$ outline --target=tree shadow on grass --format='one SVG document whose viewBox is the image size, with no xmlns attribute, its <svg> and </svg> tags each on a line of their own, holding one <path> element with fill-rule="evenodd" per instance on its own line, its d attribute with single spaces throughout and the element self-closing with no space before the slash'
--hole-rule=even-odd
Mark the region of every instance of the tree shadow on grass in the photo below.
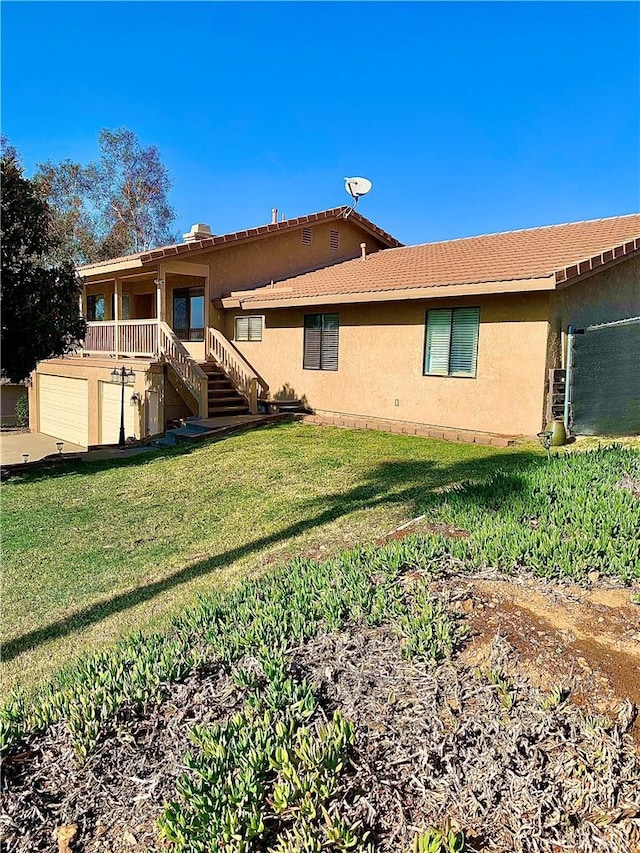
<svg viewBox="0 0 640 853">
<path fill-rule="evenodd" d="M 505 480 L 507 492 L 514 494 L 524 488 L 524 479 L 516 473 L 542 460 L 540 456 L 527 451 L 507 455 L 499 454 L 438 467 L 433 461 L 391 461 L 379 464 L 363 482 L 344 492 L 337 492 L 304 501 L 300 506 L 300 510 L 311 514 L 280 530 L 178 570 L 158 581 L 145 584 L 82 608 L 73 613 L 6 642 L 1 649 L 2 660 L 10 661 L 23 652 L 55 639 L 70 635 L 113 615 L 147 602 L 168 591 L 227 566 L 252 554 L 257 554 L 272 545 L 289 541 L 315 528 L 319 528 L 360 510 L 378 508 L 395 504 L 406 504 L 415 515 L 447 498 L 434 492 L 434 487 L 443 488 L 466 481 L 487 477 L 499 470 L 509 469 L 510 473 Z M 469 499 L 477 502 L 486 499 L 486 491 L 470 490 Z"/>
</svg>

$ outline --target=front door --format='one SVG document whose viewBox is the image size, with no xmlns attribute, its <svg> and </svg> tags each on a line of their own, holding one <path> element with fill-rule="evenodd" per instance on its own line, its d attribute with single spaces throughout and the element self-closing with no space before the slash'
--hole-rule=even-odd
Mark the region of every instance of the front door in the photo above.
<svg viewBox="0 0 640 853">
<path fill-rule="evenodd" d="M 173 291 L 173 327 L 178 339 L 186 341 L 204 341 L 204 287 L 194 287 L 192 288 L 177 289 Z"/>
</svg>

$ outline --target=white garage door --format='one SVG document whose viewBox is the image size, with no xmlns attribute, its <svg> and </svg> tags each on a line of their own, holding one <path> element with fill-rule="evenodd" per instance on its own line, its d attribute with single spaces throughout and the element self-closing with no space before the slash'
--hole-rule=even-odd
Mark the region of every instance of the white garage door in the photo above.
<svg viewBox="0 0 640 853">
<path fill-rule="evenodd" d="M 88 446 L 88 380 L 43 374 L 38 374 L 40 415 L 39 422 L 40 432 L 84 447 Z"/>
<path fill-rule="evenodd" d="M 119 440 L 119 435 L 121 415 L 121 385 L 108 382 L 99 382 L 100 408 L 100 444 L 117 444 Z M 125 385 L 124 394 L 124 416 L 125 438 L 135 436 L 135 421 L 138 410 L 136 406 L 131 405 L 132 388 Z"/>
</svg>

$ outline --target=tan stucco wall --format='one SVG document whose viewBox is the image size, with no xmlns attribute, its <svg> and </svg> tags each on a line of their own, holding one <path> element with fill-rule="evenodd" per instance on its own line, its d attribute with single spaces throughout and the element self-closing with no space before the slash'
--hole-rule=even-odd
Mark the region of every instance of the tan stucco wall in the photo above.
<svg viewBox="0 0 640 853">
<path fill-rule="evenodd" d="M 564 339 L 567 326 L 571 324 L 577 328 L 620 320 L 640 315 L 640 258 L 636 257 L 620 262 L 614 266 L 593 275 L 588 279 L 558 290 L 552 294 L 550 306 L 550 328 L 548 354 L 548 367 L 558 367 L 564 364 Z"/>
<path fill-rule="evenodd" d="M 360 242 L 366 242 L 368 254 L 376 251 L 383 245 L 373 237 L 365 234 L 360 228 L 341 218 L 307 225 L 312 229 L 312 246 L 306 246 L 301 243 L 302 227 L 253 242 L 230 245 L 224 249 L 197 257 L 198 263 L 210 263 L 210 295 L 213 300 L 226 291 L 244 289 L 260 284 L 268 283 L 271 279 L 278 280 L 332 263 L 357 257 L 360 253 Z M 339 231 L 339 251 L 331 252 L 329 244 L 331 230 Z"/>
<path fill-rule="evenodd" d="M 130 405 L 129 400 L 134 392 L 139 393 L 144 402 L 146 392 L 154 392 L 159 394 L 161 410 L 164 405 L 164 393 L 165 383 L 161 365 L 151 364 L 147 360 L 129 359 L 124 361 L 107 359 L 69 357 L 41 362 L 32 376 L 32 384 L 29 390 L 29 424 L 31 431 L 39 432 L 38 375 L 47 374 L 88 380 L 88 445 L 97 445 L 100 440 L 100 382 L 110 382 L 111 370 L 125 363 L 126 367 L 135 369 L 135 384 L 125 387 L 125 405 Z M 146 427 L 144 405 L 138 405 L 135 420 L 135 438 L 145 437 Z"/>
<path fill-rule="evenodd" d="M 272 397 L 286 388 L 295 397 L 304 398 L 315 411 L 394 419 L 463 429 L 510 434 L 535 434 L 541 427 L 548 325 L 548 293 L 419 301 L 326 307 L 317 310 L 287 309 L 258 312 L 266 316 L 262 342 L 235 344 L 269 384 Z M 425 313 L 429 308 L 481 306 L 476 378 L 423 376 Z M 340 316 L 339 367 L 337 371 L 311 371 L 302 369 L 304 313 L 335 313 Z M 228 311 L 227 335 L 233 339 L 234 318 L 242 312 Z"/>
<path fill-rule="evenodd" d="M 366 243 L 366 253 L 370 254 L 383 248 L 383 243 L 347 220 L 340 219 L 311 223 L 292 230 L 247 242 L 226 245 L 214 251 L 178 256 L 166 260 L 168 267 L 175 261 L 181 264 L 193 263 L 209 269 L 209 278 L 207 322 L 210 327 L 224 328 L 224 315 L 220 308 L 210 303 L 229 291 L 247 289 L 276 280 L 280 280 L 331 264 L 354 258 L 360 255 L 362 242 Z M 165 276 L 166 285 L 165 308 L 166 321 L 173 327 L 172 308 L 172 291 L 177 288 L 203 285 L 206 279 L 198 272 L 197 276 L 167 272 Z M 155 293 L 154 279 L 156 274 L 151 272 L 145 278 L 127 278 L 124 270 L 120 274 L 123 293 Z M 111 295 L 115 289 L 113 279 L 96 283 L 86 283 L 86 294 L 103 294 L 105 298 L 105 320 L 111 320 Z M 333 252 L 330 247 L 330 233 L 333 229 L 339 232 L 339 250 Z M 312 241 L 310 246 L 302 244 L 302 227 L 311 227 Z M 131 319 L 142 319 L 133 312 Z"/>
<path fill-rule="evenodd" d="M 18 399 L 27 394 L 27 389 L 24 384 L 4 383 L 0 385 L 0 422 L 4 425 L 15 425 L 16 421 L 15 414 L 15 407 Z"/>
</svg>

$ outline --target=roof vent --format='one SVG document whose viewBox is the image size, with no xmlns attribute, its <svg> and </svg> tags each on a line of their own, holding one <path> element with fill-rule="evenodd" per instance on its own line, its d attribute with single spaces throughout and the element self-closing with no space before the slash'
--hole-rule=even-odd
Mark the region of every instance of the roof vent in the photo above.
<svg viewBox="0 0 640 853">
<path fill-rule="evenodd" d="M 191 226 L 191 230 L 187 233 L 183 235 L 184 241 L 188 243 L 203 240 L 213 236 L 209 225 L 202 223 L 197 223 Z"/>
</svg>

